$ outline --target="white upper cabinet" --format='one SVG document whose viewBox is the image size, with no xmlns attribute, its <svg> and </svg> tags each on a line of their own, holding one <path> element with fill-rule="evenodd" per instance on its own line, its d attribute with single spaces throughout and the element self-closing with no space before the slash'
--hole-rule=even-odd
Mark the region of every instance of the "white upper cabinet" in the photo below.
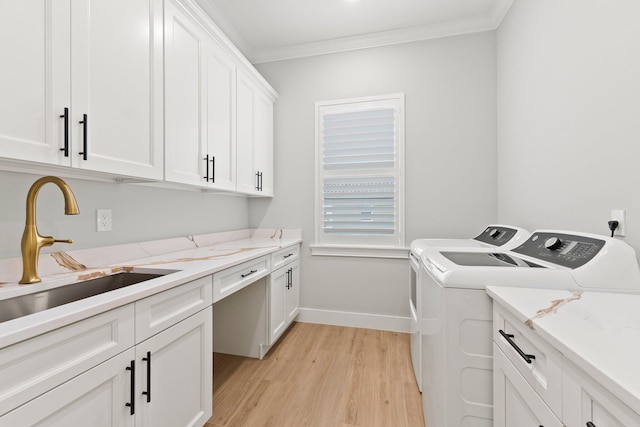
<svg viewBox="0 0 640 427">
<path fill-rule="evenodd" d="M 151 179 L 162 179 L 163 164 L 162 51 L 162 0 L 72 0 L 72 144 L 72 165 L 85 169 Z"/>
<path fill-rule="evenodd" d="M 168 0 L 165 4 L 165 94 L 166 98 L 165 115 L 166 130 L 165 153 L 165 179 L 170 182 L 180 183 L 227 190 L 235 190 L 235 118 L 234 105 L 235 65 L 230 57 L 197 20 L 178 3 Z"/>
<path fill-rule="evenodd" d="M 0 101 L 0 112 L 4 115 L 0 130 L 0 157 L 11 159 L 65 166 L 123 176 L 150 179 L 162 179 L 162 39 L 162 5 L 160 0 L 68 0 L 58 1 L 27 0 L 18 2 L 0 1 L 0 40 L 0 54 L 5 65 L 0 72 L 0 89 L 4 95 Z"/>
<path fill-rule="evenodd" d="M 273 196 L 273 106 L 274 100 L 266 93 L 247 75 L 238 70 L 237 83 L 237 101 L 237 187 L 239 192 L 262 196 Z"/>
<path fill-rule="evenodd" d="M 27 0 L 16 1 L 2 0 L 0 6 L 0 56 L 3 64 L 0 68 L 0 136 L 0 157 L 34 162 L 70 165 L 69 159 L 60 150 L 64 142 L 64 116 L 64 109 L 70 107 L 70 29 L 70 0 L 57 1 Z"/>
</svg>

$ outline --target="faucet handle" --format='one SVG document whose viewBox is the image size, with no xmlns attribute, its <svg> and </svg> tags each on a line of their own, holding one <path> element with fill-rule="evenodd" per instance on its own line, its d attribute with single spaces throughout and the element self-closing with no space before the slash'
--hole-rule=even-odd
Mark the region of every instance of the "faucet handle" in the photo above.
<svg viewBox="0 0 640 427">
<path fill-rule="evenodd" d="M 69 243 L 69 244 L 73 243 L 73 240 L 69 239 L 65 239 L 57 240 L 59 239 L 54 239 L 53 242 L 56 243 Z"/>
</svg>

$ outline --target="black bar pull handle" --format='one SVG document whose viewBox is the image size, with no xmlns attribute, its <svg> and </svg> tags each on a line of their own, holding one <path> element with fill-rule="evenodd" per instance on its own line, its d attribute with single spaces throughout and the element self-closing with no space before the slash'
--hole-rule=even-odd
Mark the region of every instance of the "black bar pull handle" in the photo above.
<svg viewBox="0 0 640 427">
<path fill-rule="evenodd" d="M 146 389 L 147 390 L 142 392 L 142 395 L 146 395 L 148 404 L 150 401 L 151 403 L 151 353 L 152 352 L 148 351 L 146 357 L 142 357 L 142 361 L 146 361 L 147 365 Z"/>
<path fill-rule="evenodd" d="M 83 156 L 83 160 L 87 160 L 88 154 L 88 148 L 87 150 L 88 142 L 88 116 L 87 114 L 83 114 L 83 120 L 78 123 L 83 124 L 83 151 L 78 154 Z"/>
<path fill-rule="evenodd" d="M 130 384 L 130 402 L 125 404 L 125 406 L 130 407 L 130 415 L 135 415 L 135 360 L 130 361 L 130 366 L 126 367 L 126 370 L 130 371 L 130 375 L 131 379 Z"/>
<path fill-rule="evenodd" d="M 240 277 L 244 278 L 253 274 L 257 272 L 259 270 L 252 270 L 248 273 L 240 275 L 242 276 Z"/>
<path fill-rule="evenodd" d="M 64 148 L 59 148 L 61 149 L 59 150 L 64 152 L 64 157 L 69 157 L 69 108 L 65 107 L 64 110 L 64 114 L 59 116 L 61 117 L 59 118 L 64 118 Z"/>
<path fill-rule="evenodd" d="M 264 173 L 260 172 L 259 177 L 259 191 L 263 191 L 263 174 Z"/>
<path fill-rule="evenodd" d="M 255 189 L 259 191 L 260 189 L 260 172 L 257 172 L 255 173 L 256 177 L 256 185 Z"/>
<path fill-rule="evenodd" d="M 532 360 L 535 359 L 535 355 L 529 355 L 524 353 L 512 339 L 515 336 L 511 334 L 506 334 L 503 330 L 499 330 L 499 332 L 507 341 L 518 353 L 528 364 L 532 363 Z"/>
<path fill-rule="evenodd" d="M 293 253 L 290 253 L 286 255 L 283 257 L 285 259 L 290 257 L 294 255 Z"/>
<path fill-rule="evenodd" d="M 589 421 L 586 424 L 587 427 L 597 427 L 593 422 Z"/>
<path fill-rule="evenodd" d="M 205 166 L 206 172 L 204 177 L 203 177 L 207 183 L 209 180 L 209 155 L 207 154 L 203 159 L 205 162 Z"/>
<path fill-rule="evenodd" d="M 215 156 L 212 156 L 211 161 L 212 165 L 212 169 L 211 180 L 214 184 L 215 182 Z"/>
</svg>

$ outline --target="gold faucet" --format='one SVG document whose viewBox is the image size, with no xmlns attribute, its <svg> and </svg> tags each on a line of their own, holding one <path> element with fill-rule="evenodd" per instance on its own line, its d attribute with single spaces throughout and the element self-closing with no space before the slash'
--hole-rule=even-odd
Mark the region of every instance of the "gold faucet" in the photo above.
<svg viewBox="0 0 640 427">
<path fill-rule="evenodd" d="M 46 176 L 37 180 L 30 188 L 27 196 L 26 205 L 26 221 L 21 243 L 21 248 L 23 264 L 23 275 L 19 283 L 22 284 L 29 284 L 36 283 L 41 281 L 37 273 L 38 260 L 40 249 L 45 246 L 50 246 L 57 242 L 72 243 L 72 240 L 57 240 L 50 236 L 41 236 L 38 232 L 36 224 L 36 197 L 41 187 L 45 184 L 50 182 L 57 185 L 63 193 L 65 201 L 65 215 L 74 215 L 79 214 L 79 211 L 76 200 L 68 184 L 60 178 L 52 176 Z"/>
</svg>

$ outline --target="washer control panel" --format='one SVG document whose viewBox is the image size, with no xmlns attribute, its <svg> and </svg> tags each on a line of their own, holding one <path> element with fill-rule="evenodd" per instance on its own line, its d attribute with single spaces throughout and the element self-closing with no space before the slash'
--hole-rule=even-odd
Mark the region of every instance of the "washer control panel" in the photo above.
<svg viewBox="0 0 640 427">
<path fill-rule="evenodd" d="M 605 241 L 593 238 L 568 234 L 537 232 L 531 235 L 528 240 L 518 247 L 513 249 L 514 252 L 529 256 L 563 266 L 571 268 L 577 268 L 582 266 L 594 258 L 605 245 Z"/>
<path fill-rule="evenodd" d="M 497 226 L 489 226 L 479 235 L 474 238 L 475 240 L 495 246 L 501 246 L 510 241 L 516 234 L 517 230 L 512 228 Z"/>
</svg>

